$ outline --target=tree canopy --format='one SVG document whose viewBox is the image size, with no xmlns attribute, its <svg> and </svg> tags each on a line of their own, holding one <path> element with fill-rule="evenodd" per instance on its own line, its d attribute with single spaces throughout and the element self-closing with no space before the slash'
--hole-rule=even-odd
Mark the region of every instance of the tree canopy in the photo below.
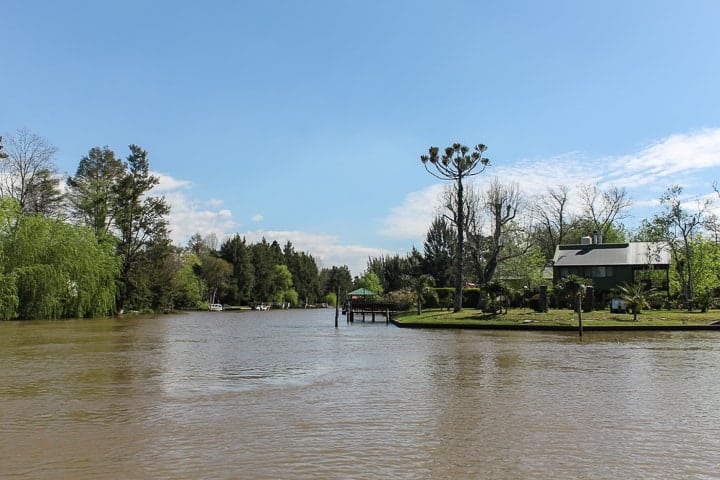
<svg viewBox="0 0 720 480">
<path fill-rule="evenodd" d="M 19 217 L 11 231 L 3 235 L 1 240 L 4 259 L 2 277 L 2 295 L 11 300 L 5 307 L 3 318 L 19 318 L 24 319 L 45 318 L 50 319 L 99 316 L 111 314 L 115 312 L 116 280 L 120 267 L 120 259 L 115 255 L 113 243 L 100 240 L 89 229 L 75 227 L 58 219 L 49 219 L 36 215 Z M 5 201 L 2 208 L 7 209 L 9 205 Z M 11 299 L 16 294 L 17 302 Z"/>
<path fill-rule="evenodd" d="M 455 288 L 454 298 L 448 288 L 443 292 L 443 305 L 453 299 L 456 311 L 462 307 L 462 288 L 473 282 L 488 292 L 498 283 L 515 290 L 532 289 L 541 284 L 546 263 L 560 244 L 578 242 L 580 237 L 600 233 L 606 242 L 624 242 L 631 236 L 623 223 L 631 201 L 625 189 L 592 185 L 564 186 L 548 187 L 545 193 L 528 200 L 517 185 L 494 179 L 481 188 L 465 181 L 484 172 L 489 165 L 482 143 L 472 148 L 456 143 L 443 150 L 433 146 L 420 158 L 426 170 L 438 179 L 450 181 L 420 251 L 413 247 L 407 255 L 393 254 L 368 259 L 367 269 L 353 280 L 347 266 L 320 269 L 314 256 L 296 249 L 292 243 L 265 240 L 253 243 L 238 234 L 221 239 L 214 233 L 192 235 L 185 246 L 171 244 L 169 233 L 169 204 L 154 192 L 160 180 L 151 173 L 148 151 L 132 144 L 124 160 L 107 147 L 93 147 L 80 160 L 75 174 L 67 179 L 64 193 L 59 187 L 60 178 L 53 163 L 56 148 L 45 138 L 23 129 L 0 140 L 0 319 L 87 317 L 131 310 L 163 310 L 177 308 L 202 308 L 212 301 L 239 306 L 269 303 L 287 306 L 309 306 L 320 302 L 337 303 L 352 288 L 364 287 L 379 294 L 424 297 L 429 285 Z M 671 297 L 692 309 L 694 304 L 706 309 L 717 295 L 720 278 L 720 249 L 717 240 L 720 227 L 708 196 L 690 202 L 680 186 L 672 186 L 660 198 L 660 211 L 643 222 L 634 239 L 669 243 L 673 262 L 669 278 Z M 712 189 L 720 196 L 716 183 Z"/>
</svg>

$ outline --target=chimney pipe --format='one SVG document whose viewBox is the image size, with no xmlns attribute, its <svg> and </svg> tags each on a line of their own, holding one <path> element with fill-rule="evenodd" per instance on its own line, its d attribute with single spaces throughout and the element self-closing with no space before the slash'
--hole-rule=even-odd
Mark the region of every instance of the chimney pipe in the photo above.
<svg viewBox="0 0 720 480">
<path fill-rule="evenodd" d="M 603 240 L 602 231 L 598 230 L 594 232 L 593 241 L 593 243 L 598 244 L 602 244 L 603 242 Z"/>
</svg>

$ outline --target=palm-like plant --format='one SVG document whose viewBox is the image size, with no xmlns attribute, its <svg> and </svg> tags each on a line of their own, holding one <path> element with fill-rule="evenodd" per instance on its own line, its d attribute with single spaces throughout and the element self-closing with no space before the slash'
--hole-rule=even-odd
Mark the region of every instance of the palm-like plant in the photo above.
<svg viewBox="0 0 720 480">
<path fill-rule="evenodd" d="M 561 293 L 565 298 L 565 299 L 573 304 L 575 309 L 581 308 L 576 301 L 584 296 L 586 286 L 592 284 L 590 279 L 583 278 L 574 274 L 570 274 L 563 278 L 558 286 Z"/>
<path fill-rule="evenodd" d="M 569 300 L 574 301 L 575 309 L 578 315 L 578 321 L 579 333 L 582 338 L 582 300 L 585 294 L 587 285 L 591 283 L 590 279 L 585 279 L 576 275 L 571 274 L 561 280 L 560 287 L 562 292 Z"/>
<path fill-rule="evenodd" d="M 413 298 L 417 305 L 417 312 L 420 316 L 422 312 L 422 303 L 425 296 L 431 293 L 436 293 L 431 289 L 435 284 L 435 279 L 430 275 L 424 274 L 416 277 L 412 276 L 404 275 L 404 283 L 411 291 Z"/>
<path fill-rule="evenodd" d="M 696 292 L 695 296 L 695 300 L 696 304 L 700 307 L 702 313 L 706 313 L 713 305 L 716 300 L 713 294 L 713 289 L 706 288 Z"/>
<path fill-rule="evenodd" d="M 492 281 L 486 284 L 485 289 L 490 297 L 491 307 L 492 312 L 494 316 L 498 312 L 497 303 L 498 298 L 502 295 L 505 295 L 507 291 L 506 286 L 502 282 L 496 281 Z"/>
<path fill-rule="evenodd" d="M 645 284 L 640 282 L 634 283 L 625 283 L 617 286 L 616 289 L 619 296 L 632 311 L 633 313 L 633 321 L 637 321 L 637 316 L 641 309 L 650 307 L 649 302 L 652 298 L 656 297 L 659 293 L 653 288 L 647 288 Z"/>
</svg>

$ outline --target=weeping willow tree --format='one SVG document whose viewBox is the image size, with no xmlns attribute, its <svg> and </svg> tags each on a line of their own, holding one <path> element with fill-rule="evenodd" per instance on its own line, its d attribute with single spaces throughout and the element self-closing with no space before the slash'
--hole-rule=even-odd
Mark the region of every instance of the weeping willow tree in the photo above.
<svg viewBox="0 0 720 480">
<path fill-rule="evenodd" d="M 114 254 L 114 245 L 97 239 L 90 229 L 71 225 L 61 221 L 37 216 L 23 216 L 18 218 L 15 227 L 3 235 L 2 250 L 4 258 L 4 270 L 0 279 L 0 295 L 10 298 L 14 293 L 17 297 L 16 308 L 4 303 L 1 314 L 3 318 L 42 319 L 75 318 L 101 316 L 114 313 L 116 292 L 116 277 L 119 271 L 119 260 Z"/>
<path fill-rule="evenodd" d="M 5 273 L 4 266 L 8 264 L 5 252 L 4 244 L 17 220 L 20 212 L 19 206 L 16 201 L 8 197 L 0 197 L 0 320 L 8 320 L 17 317 L 19 302 L 17 287 L 17 276 L 13 273 Z M 2 145 L 0 145 L 0 158 L 2 155 Z"/>
<path fill-rule="evenodd" d="M 18 312 L 19 300 L 17 292 L 17 277 L 13 274 L 8 275 L 0 273 L 0 320 L 9 320 L 15 318 Z"/>
</svg>

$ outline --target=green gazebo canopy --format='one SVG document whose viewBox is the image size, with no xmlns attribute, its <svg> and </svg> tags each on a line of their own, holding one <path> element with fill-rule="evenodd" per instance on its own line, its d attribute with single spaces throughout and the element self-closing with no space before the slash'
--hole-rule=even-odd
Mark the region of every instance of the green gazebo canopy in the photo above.
<svg viewBox="0 0 720 480">
<path fill-rule="evenodd" d="M 361 296 L 365 297 L 370 296 L 374 296 L 377 294 L 376 293 L 372 291 L 365 288 L 360 288 L 350 292 L 349 291 L 349 295 L 354 296 Z"/>
</svg>

